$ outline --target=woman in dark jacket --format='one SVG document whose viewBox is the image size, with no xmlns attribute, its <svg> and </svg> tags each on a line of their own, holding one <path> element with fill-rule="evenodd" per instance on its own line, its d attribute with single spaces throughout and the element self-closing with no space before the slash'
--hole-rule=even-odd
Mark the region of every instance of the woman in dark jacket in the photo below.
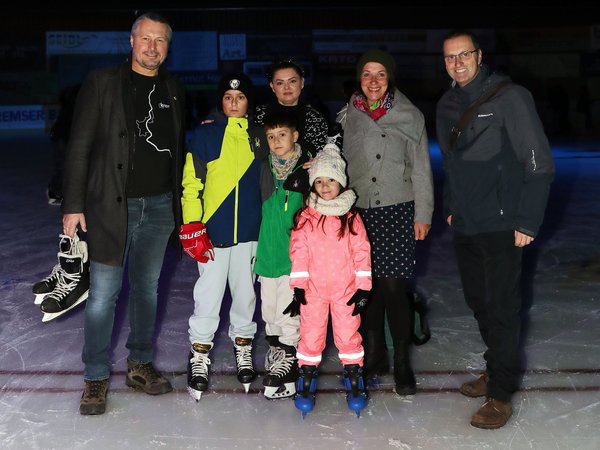
<svg viewBox="0 0 600 450">
<path fill-rule="evenodd" d="M 304 71 L 301 66 L 290 60 L 282 60 L 269 66 L 266 74 L 270 86 L 276 98 L 274 102 L 256 107 L 255 122 L 263 126 L 266 115 L 286 109 L 286 114 L 293 113 L 299 134 L 298 142 L 304 151 L 314 154 L 322 149 L 327 142 L 328 132 L 328 126 L 326 118 L 318 111 L 300 99 L 304 84 Z"/>
</svg>

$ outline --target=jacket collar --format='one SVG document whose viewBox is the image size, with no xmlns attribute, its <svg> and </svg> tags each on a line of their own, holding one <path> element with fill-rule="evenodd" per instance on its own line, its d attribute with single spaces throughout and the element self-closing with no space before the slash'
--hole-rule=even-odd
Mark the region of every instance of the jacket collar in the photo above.
<svg viewBox="0 0 600 450">
<path fill-rule="evenodd" d="M 473 80 L 465 86 L 461 88 L 453 83 L 454 87 L 453 91 L 459 98 L 466 99 L 470 104 L 474 101 L 487 91 L 488 91 L 496 84 L 508 78 L 507 76 L 494 72 L 492 72 L 488 65 L 482 64 L 479 72 Z"/>
</svg>

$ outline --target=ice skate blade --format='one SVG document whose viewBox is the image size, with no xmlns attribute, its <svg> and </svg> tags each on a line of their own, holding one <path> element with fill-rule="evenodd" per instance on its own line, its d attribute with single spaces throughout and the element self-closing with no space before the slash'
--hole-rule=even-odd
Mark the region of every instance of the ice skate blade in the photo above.
<svg viewBox="0 0 600 450">
<path fill-rule="evenodd" d="M 59 317 L 72 309 L 87 299 L 89 294 L 89 290 L 88 290 L 72 305 L 68 308 L 62 311 L 55 313 L 44 313 L 44 315 L 42 319 L 42 322 L 47 322 L 55 319 Z"/>
<path fill-rule="evenodd" d="M 251 383 L 242 383 L 243 386 L 246 394 L 248 394 L 250 386 Z"/>
<path fill-rule="evenodd" d="M 191 397 L 197 402 L 199 402 L 201 398 L 203 391 L 198 391 L 188 386 L 187 390 Z"/>
<path fill-rule="evenodd" d="M 294 396 L 296 392 L 295 383 L 290 381 L 289 383 L 285 383 L 281 386 L 265 386 L 264 396 L 269 399 L 275 399 L 288 398 Z"/>
<path fill-rule="evenodd" d="M 43 301 L 44 297 L 50 293 L 45 293 L 43 294 L 33 294 L 35 295 L 34 304 L 36 305 L 40 305 Z"/>
</svg>

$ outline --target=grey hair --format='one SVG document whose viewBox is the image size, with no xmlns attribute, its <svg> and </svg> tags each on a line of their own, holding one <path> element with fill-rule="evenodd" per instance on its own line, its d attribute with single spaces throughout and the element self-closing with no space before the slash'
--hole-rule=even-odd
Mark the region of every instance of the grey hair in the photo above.
<svg viewBox="0 0 600 450">
<path fill-rule="evenodd" d="M 165 17 L 157 13 L 153 12 L 148 12 L 139 16 L 135 21 L 132 26 L 131 31 L 131 35 L 135 36 L 137 32 L 141 22 L 146 19 L 166 25 L 167 29 L 167 39 L 170 43 L 173 31 L 169 23 Z"/>
</svg>

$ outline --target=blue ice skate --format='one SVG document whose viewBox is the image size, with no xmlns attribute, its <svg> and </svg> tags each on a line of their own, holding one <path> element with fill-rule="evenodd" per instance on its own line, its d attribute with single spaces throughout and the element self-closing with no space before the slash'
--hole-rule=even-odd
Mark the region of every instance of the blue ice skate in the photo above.
<svg viewBox="0 0 600 450">
<path fill-rule="evenodd" d="M 367 392 L 366 394 L 364 379 L 362 373 L 362 369 L 358 364 L 344 365 L 344 378 L 348 408 L 355 412 L 358 418 L 360 415 L 361 410 L 366 407 L 368 401 Z"/>
<path fill-rule="evenodd" d="M 297 383 L 297 392 L 294 399 L 294 403 L 296 408 L 301 411 L 303 420 L 307 413 L 312 411 L 314 407 L 318 372 L 317 366 L 301 365 L 299 372 L 299 377 Z"/>
</svg>

